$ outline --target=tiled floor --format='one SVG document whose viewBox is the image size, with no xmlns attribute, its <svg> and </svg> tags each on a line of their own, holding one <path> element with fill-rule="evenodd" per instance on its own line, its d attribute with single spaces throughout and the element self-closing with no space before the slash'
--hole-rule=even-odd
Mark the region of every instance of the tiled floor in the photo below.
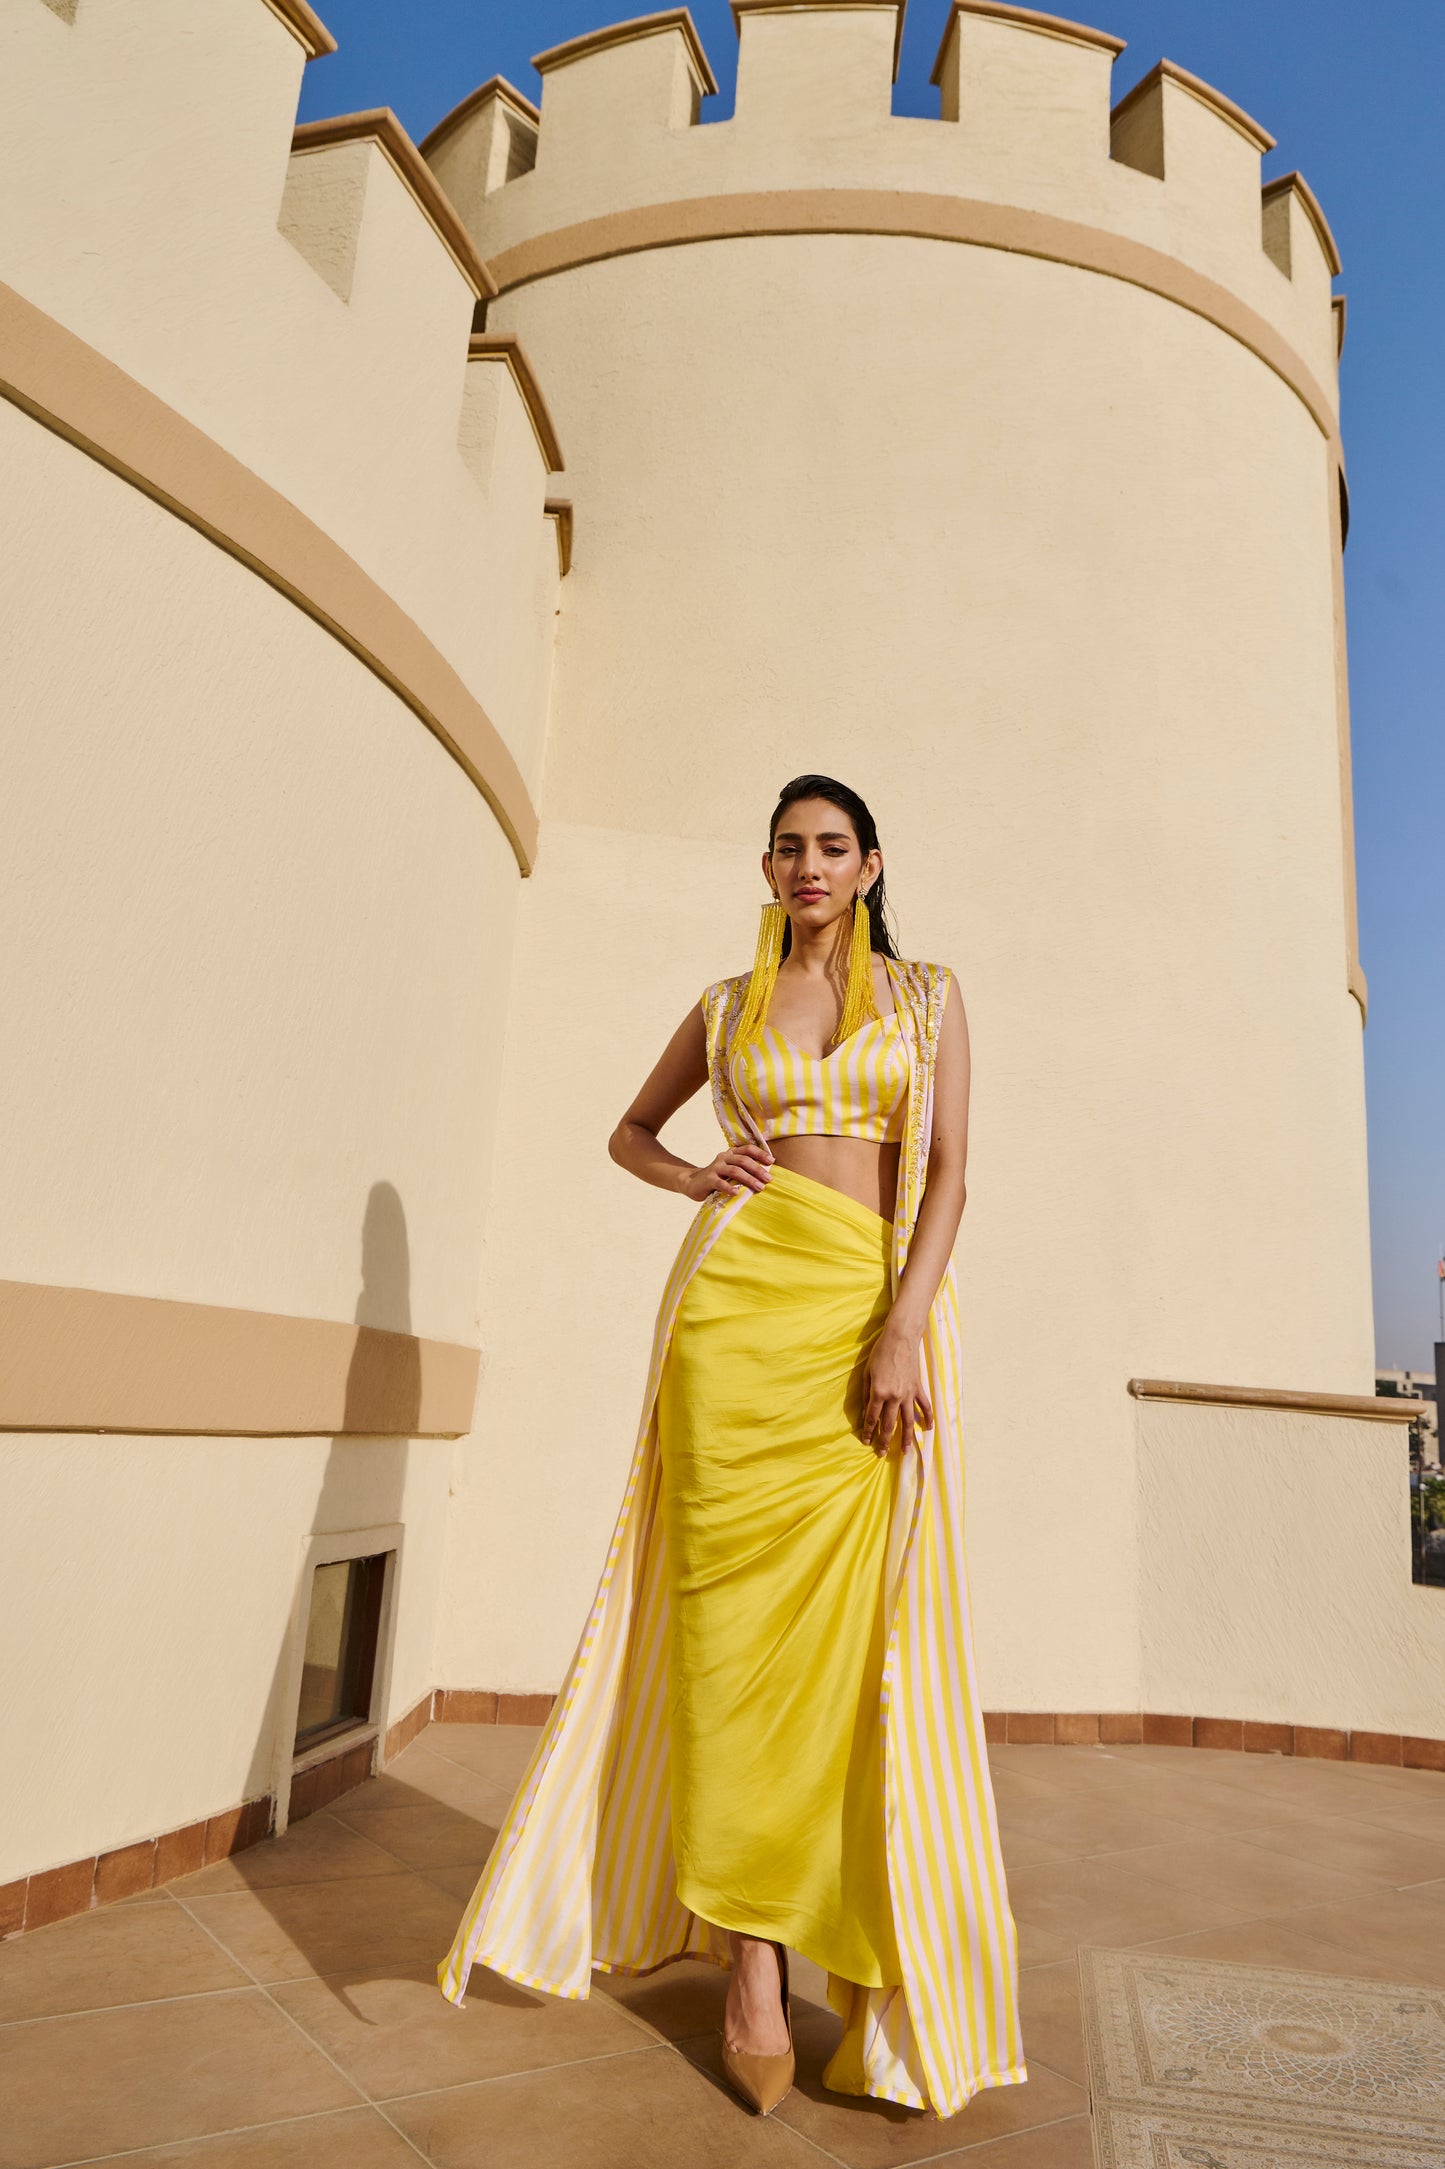
<svg viewBox="0 0 1445 2169">
<path fill-rule="evenodd" d="M 507 1728 L 432 1726 L 387 1772 L 275 1841 L 138 1898 L 0 1946 L 0 2169 L 125 2160 L 135 2169 L 415 2169 L 751 2169 L 951 2162 L 972 2169 L 1090 2169 L 1091 2155 L 1074 1954 L 1077 1944 L 1138 1945 L 1217 1958 L 1445 1985 L 1445 1775 L 1189 1750 L 1000 1747 L 992 1755 L 1020 1940 L 1029 2085 L 986 2094 L 949 2123 L 824 2094 L 818 2078 L 837 2031 L 814 1968 L 794 1969 L 800 2084 L 773 2121 L 752 2120 L 717 2080 L 716 2040 L 725 1981 L 713 1968 L 685 1964 L 643 1981 L 603 1983 L 587 2003 L 554 2003 L 480 1972 L 460 2013 L 439 1998 L 433 1976 L 535 1735 Z"/>
</svg>

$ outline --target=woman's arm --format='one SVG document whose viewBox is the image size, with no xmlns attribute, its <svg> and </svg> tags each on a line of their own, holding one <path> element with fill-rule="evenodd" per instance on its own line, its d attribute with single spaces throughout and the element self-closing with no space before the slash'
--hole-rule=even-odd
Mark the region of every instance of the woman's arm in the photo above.
<svg viewBox="0 0 1445 2169">
<path fill-rule="evenodd" d="M 730 1147 L 705 1167 L 696 1167 L 670 1152 L 660 1141 L 659 1133 L 668 1120 L 706 1084 L 708 1073 L 705 1023 L 700 1006 L 689 1013 L 611 1136 L 608 1149 L 613 1160 L 645 1182 L 702 1201 L 715 1192 L 736 1193 L 741 1187 L 759 1191 L 766 1181 L 771 1158 L 765 1144 L 751 1143 Z"/>
<path fill-rule="evenodd" d="M 944 1007 L 934 1077 L 933 1119 L 925 1190 L 898 1291 L 870 1362 L 868 1395 L 861 1435 L 880 1452 L 886 1451 L 898 1426 L 902 1427 L 904 1448 L 914 1445 L 916 1423 L 931 1429 L 935 1417 L 921 1374 L 920 1346 L 926 1321 L 949 1261 L 964 1207 L 970 1073 L 970 1052 L 966 1018 L 956 982 L 951 979 Z"/>
</svg>

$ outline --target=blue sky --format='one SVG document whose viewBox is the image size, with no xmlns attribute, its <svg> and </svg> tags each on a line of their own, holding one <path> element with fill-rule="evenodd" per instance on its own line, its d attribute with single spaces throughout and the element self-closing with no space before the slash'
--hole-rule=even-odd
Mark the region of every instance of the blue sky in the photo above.
<svg viewBox="0 0 1445 2169">
<path fill-rule="evenodd" d="M 1371 988 L 1366 1048 L 1378 1361 L 1429 1368 L 1438 1315 L 1435 1261 L 1445 1240 L 1445 439 L 1438 388 L 1445 345 L 1445 0 L 1099 0 L 1083 18 L 1128 39 L 1113 78 L 1120 95 L 1163 54 L 1220 87 L 1280 140 L 1264 175 L 1300 168 L 1323 202 L 1344 258 L 1350 322 L 1343 370 L 1344 428 L 1353 506 L 1347 566 L 1362 956 Z M 636 0 L 319 0 L 340 52 L 307 68 L 302 118 L 390 104 L 415 138 L 487 75 L 499 73 L 538 98 L 530 54 L 647 6 Z M 927 78 L 945 15 L 941 0 L 912 0 L 906 23 L 897 108 L 917 115 L 937 111 Z M 726 0 L 696 0 L 692 10 L 729 107 L 736 44 Z"/>
</svg>

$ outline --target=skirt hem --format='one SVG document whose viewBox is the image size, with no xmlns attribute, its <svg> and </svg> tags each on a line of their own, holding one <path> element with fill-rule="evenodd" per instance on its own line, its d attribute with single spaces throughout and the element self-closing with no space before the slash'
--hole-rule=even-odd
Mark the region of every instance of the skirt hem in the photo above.
<svg viewBox="0 0 1445 2169">
<path fill-rule="evenodd" d="M 903 1988 L 902 1980 L 856 1980 L 854 1974 L 824 1955 L 821 1943 L 808 1937 L 797 1922 L 778 1927 L 756 1925 L 756 1915 L 751 1922 L 743 1917 L 745 1909 L 739 1908 L 734 1918 L 724 1918 L 723 1913 L 734 1911 L 725 1903 L 711 1898 L 699 1903 L 699 1893 L 688 1894 L 678 1885 L 679 1901 L 698 1918 L 725 1932 L 746 1934 L 777 1943 L 818 1965 L 824 1972 L 863 1988 L 874 1989 Z"/>
<path fill-rule="evenodd" d="M 1020 2064 L 1004 2071 L 984 2073 L 957 2103 L 944 2110 L 927 2103 L 911 2102 L 894 2089 L 866 2085 L 857 2090 L 825 2087 L 842 2098 L 875 2098 L 910 2108 L 941 2121 L 961 2113 L 980 2092 L 1027 2083 L 1027 2065 Z M 699 1961 L 729 1971 L 727 1961 L 709 1950 L 684 1947 L 650 1964 L 638 1965 L 593 1958 L 590 1970 L 626 1978 L 643 1978 L 685 1960 Z M 568 2001 L 589 2001 L 591 1984 L 579 1990 L 543 1980 L 508 1966 L 495 1965 L 489 1968 L 521 1986 Z M 445 1981 L 446 1961 L 438 1969 L 439 1989 L 444 1998 L 459 2008 L 463 2007 L 468 1983 L 464 1980 L 458 1993 L 453 1994 Z M 478 1955 L 471 1964 L 487 1966 L 489 1962 Z"/>
<path fill-rule="evenodd" d="M 982 2092 L 1027 2083 L 1028 2075 L 1026 2066 L 1016 2066 L 1003 2073 L 984 2075 L 956 2106 L 941 2111 L 929 2104 L 910 2100 L 900 2092 L 881 2086 L 868 2086 L 855 2090 L 830 2086 L 824 2078 L 822 2083 L 826 2091 L 836 2094 L 841 2098 L 868 2098 L 885 2100 L 941 2122 L 960 2114 Z"/>
</svg>

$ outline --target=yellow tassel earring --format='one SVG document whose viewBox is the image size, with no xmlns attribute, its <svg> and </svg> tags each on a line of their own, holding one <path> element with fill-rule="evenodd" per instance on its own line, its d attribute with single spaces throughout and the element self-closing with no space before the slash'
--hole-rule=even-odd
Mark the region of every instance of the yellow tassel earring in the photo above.
<svg viewBox="0 0 1445 2169">
<path fill-rule="evenodd" d="M 832 1044 L 840 1045 L 865 1024 L 879 1019 L 872 970 L 871 925 L 866 896 L 862 893 L 855 899 L 847 981 L 840 1019 Z"/>
<path fill-rule="evenodd" d="M 733 1042 L 740 1050 L 756 1037 L 767 1014 L 781 958 L 787 915 L 780 902 L 774 898 L 762 907 L 754 962 Z"/>
</svg>

